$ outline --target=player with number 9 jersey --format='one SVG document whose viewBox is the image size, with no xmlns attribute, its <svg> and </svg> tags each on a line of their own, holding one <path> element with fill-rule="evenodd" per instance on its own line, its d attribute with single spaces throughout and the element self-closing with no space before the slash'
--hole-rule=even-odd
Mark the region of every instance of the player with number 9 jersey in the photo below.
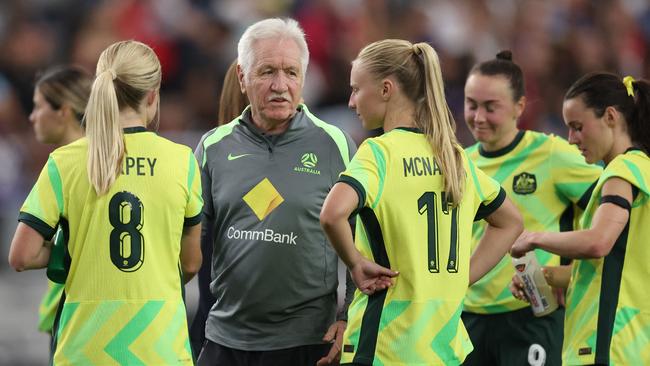
<svg viewBox="0 0 650 366">
<path fill-rule="evenodd" d="M 199 269 L 200 257 L 194 259 L 195 267 L 188 272 L 184 257 L 191 253 L 199 253 L 200 215 L 202 207 L 200 176 L 196 160 L 190 148 L 172 142 L 149 131 L 143 125 L 127 127 L 123 117 L 128 106 L 120 109 L 119 138 L 124 145 L 119 172 L 112 182 L 99 191 L 88 168 L 91 158 L 93 129 L 88 124 L 88 136 L 55 150 L 51 155 L 21 209 L 18 230 L 11 249 L 16 256 L 22 243 L 18 237 L 22 225 L 26 225 L 48 241 L 59 224 L 67 241 L 63 261 L 67 273 L 63 297 L 54 326 L 54 365 L 130 365 L 141 364 L 192 365 L 192 357 L 189 342 L 182 285 Z M 139 109 L 149 123 L 155 114 L 158 82 L 144 90 Z M 117 43 L 108 49 L 118 53 L 130 50 L 151 58 L 156 57 L 148 46 L 134 41 Z M 94 94 L 98 83 L 116 84 L 115 77 L 121 77 L 119 63 L 114 62 L 118 76 L 112 76 L 111 70 L 101 74 L 98 65 L 98 76 L 92 89 Z M 185 242 L 188 229 L 195 233 L 196 250 L 188 252 Z M 14 258 L 12 264 L 20 271 L 19 261 Z"/>
</svg>

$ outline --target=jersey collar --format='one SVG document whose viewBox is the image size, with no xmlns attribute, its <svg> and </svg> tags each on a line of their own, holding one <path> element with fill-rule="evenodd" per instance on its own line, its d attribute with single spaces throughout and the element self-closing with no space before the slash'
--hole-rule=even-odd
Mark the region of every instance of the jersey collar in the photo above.
<svg viewBox="0 0 650 366">
<path fill-rule="evenodd" d="M 129 134 L 143 132 L 147 132 L 147 130 L 145 127 L 141 126 L 137 126 L 135 127 L 127 127 L 123 129 L 123 133 L 125 134 Z"/>
<path fill-rule="evenodd" d="M 511 143 L 504 147 L 498 150 L 494 151 L 487 151 L 483 149 L 482 145 L 479 144 L 479 152 L 481 156 L 488 158 L 494 158 L 502 156 L 514 150 L 516 146 L 520 143 L 523 138 L 525 134 L 525 130 L 520 130 L 515 137 Z"/>
<path fill-rule="evenodd" d="M 416 133 L 420 133 L 420 134 L 424 133 L 418 128 L 414 127 L 395 127 L 395 129 L 397 129 L 411 132 Z"/>
<path fill-rule="evenodd" d="M 624 154 L 632 151 L 642 151 L 643 153 L 643 150 L 637 147 L 633 146 L 625 150 Z"/>
<path fill-rule="evenodd" d="M 304 105 L 300 104 L 297 108 L 297 112 L 292 118 L 286 131 L 276 135 L 270 135 L 263 132 L 253 123 L 250 108 L 247 108 L 243 113 L 239 119 L 240 123 L 244 126 L 246 131 L 257 140 L 266 142 L 267 144 L 274 145 L 284 142 L 293 140 L 297 136 L 301 134 L 309 125 L 308 118 L 304 109 Z"/>
</svg>

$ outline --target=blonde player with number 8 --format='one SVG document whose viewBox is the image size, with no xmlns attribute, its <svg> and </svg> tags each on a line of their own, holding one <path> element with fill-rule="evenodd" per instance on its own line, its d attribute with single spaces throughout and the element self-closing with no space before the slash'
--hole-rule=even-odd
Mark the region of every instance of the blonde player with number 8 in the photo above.
<svg viewBox="0 0 650 366">
<path fill-rule="evenodd" d="M 135 41 L 122 41 L 109 46 L 100 56 L 85 116 L 87 136 L 54 151 L 21 209 L 18 226 L 11 245 L 9 263 L 18 271 L 46 266 L 52 249 L 43 242 L 51 238 L 57 225 L 62 227 L 67 240 L 66 254 L 67 274 L 63 298 L 54 326 L 54 365 L 124 364 L 192 364 L 182 287 L 197 271 L 201 262 L 199 241 L 202 201 L 198 165 L 190 148 L 173 143 L 146 130 L 146 126 L 157 123 L 161 69 L 158 58 L 150 47 Z"/>
</svg>

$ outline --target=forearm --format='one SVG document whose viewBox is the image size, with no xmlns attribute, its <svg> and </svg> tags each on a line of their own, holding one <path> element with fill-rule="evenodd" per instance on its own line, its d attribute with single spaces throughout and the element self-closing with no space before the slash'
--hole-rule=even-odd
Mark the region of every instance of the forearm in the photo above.
<svg viewBox="0 0 650 366">
<path fill-rule="evenodd" d="M 324 231 L 329 241 L 341 259 L 346 264 L 347 268 L 351 268 L 360 260 L 361 254 L 356 248 L 354 244 L 352 232 L 346 217 L 340 216 L 339 217 L 323 222 L 322 225 Z"/>
<path fill-rule="evenodd" d="M 9 264 L 18 272 L 30 269 L 37 269 L 47 267 L 51 252 L 51 242 L 47 241 L 36 231 L 32 228 L 21 222 L 20 222 L 16 230 L 9 252 Z"/>
<path fill-rule="evenodd" d="M 352 269 L 362 258 L 361 253 L 355 248 L 351 225 L 349 220 L 359 201 L 357 193 L 352 187 L 347 184 L 337 182 L 329 193 L 321 209 L 320 220 L 321 226 L 331 244 L 341 259 L 346 265 L 348 269 Z"/>
<path fill-rule="evenodd" d="M 516 227 L 508 227 L 500 228 L 488 225 L 483 235 L 470 259 L 470 285 L 477 281 L 481 278 L 502 260 L 505 255 L 512 244 L 516 239 L 520 232 Z"/>
<path fill-rule="evenodd" d="M 530 233 L 533 247 L 545 250 L 563 257 L 576 259 L 589 258 L 598 258 L 607 255 L 603 251 L 607 243 L 602 243 L 603 238 L 599 237 L 593 229 L 575 231 L 565 232 L 536 232 Z"/>
<path fill-rule="evenodd" d="M 337 320 L 343 320 L 347 321 L 347 312 L 352 301 L 354 297 L 356 286 L 351 276 L 350 271 L 346 269 L 345 272 L 345 295 L 343 305 L 341 310 L 339 314 L 337 314 Z M 355 234 L 356 223 L 358 216 L 353 214 L 348 220 L 350 227 L 351 232 Z"/>
<path fill-rule="evenodd" d="M 193 226 L 184 227 L 181 239 L 181 243 L 180 260 L 184 283 L 188 282 L 194 277 L 201 267 L 202 261 L 202 256 L 200 244 L 201 236 L 201 223 Z"/>
<path fill-rule="evenodd" d="M 530 247 L 543 249 L 567 258 L 600 258 L 605 256 L 610 252 L 616 241 L 624 230 L 629 220 L 630 205 L 633 200 L 631 184 L 619 178 L 610 178 L 603 186 L 601 193 L 602 197 L 617 197 L 627 204 L 627 208 L 623 203 L 612 201 L 602 202 L 594 214 L 590 229 L 568 232 L 550 233 L 531 233 L 527 241 Z"/>
<path fill-rule="evenodd" d="M 51 252 L 51 242 L 44 242 L 38 251 L 32 253 L 28 256 L 23 258 L 22 262 L 18 266 L 14 267 L 18 272 L 25 270 L 35 269 L 39 269 L 47 267 L 49 260 Z"/>
<path fill-rule="evenodd" d="M 347 321 L 347 312 L 351 303 L 353 299 L 356 288 L 351 276 L 349 270 L 345 270 L 346 278 L 345 295 L 343 305 L 339 314 L 337 314 L 337 320 Z"/>
</svg>

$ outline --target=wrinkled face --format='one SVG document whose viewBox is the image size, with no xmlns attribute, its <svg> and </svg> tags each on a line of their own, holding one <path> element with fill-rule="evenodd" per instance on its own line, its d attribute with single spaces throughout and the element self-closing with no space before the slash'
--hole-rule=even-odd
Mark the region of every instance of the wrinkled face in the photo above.
<svg viewBox="0 0 650 366">
<path fill-rule="evenodd" d="M 517 102 L 513 101 L 513 94 L 508 80 L 504 77 L 496 75 L 492 76 L 483 75 L 479 73 L 472 73 L 467 79 L 465 87 L 464 112 L 465 121 L 475 139 L 488 148 L 498 148 L 503 147 L 510 143 L 509 138 L 515 133 L 517 120 L 523 111 L 524 104 L 523 97 Z"/>
<path fill-rule="evenodd" d="M 65 133 L 65 125 L 62 114 L 62 111 L 53 109 L 49 102 L 44 97 L 38 88 L 35 87 L 33 99 L 34 106 L 29 118 L 34 127 L 35 136 L 37 140 L 42 143 L 59 144 L 63 138 Z"/>
<path fill-rule="evenodd" d="M 382 96 L 382 83 L 374 78 L 357 59 L 352 64 L 350 79 L 351 93 L 348 106 L 356 112 L 364 128 L 370 130 L 382 127 L 386 111 L 385 107 L 386 103 Z"/>
<path fill-rule="evenodd" d="M 564 120 L 569 130 L 568 143 L 576 145 L 584 157 L 587 163 L 595 163 L 601 160 L 606 160 L 613 146 L 614 138 L 612 129 L 608 127 L 605 121 L 605 114 L 601 117 L 596 116 L 593 109 L 587 108 L 581 96 L 564 101 L 562 111 Z"/>
<path fill-rule="evenodd" d="M 301 52 L 296 42 L 291 39 L 283 39 L 272 38 L 259 40 L 255 42 L 254 60 L 249 75 L 244 75 L 243 70 L 239 69 L 239 78 L 242 90 L 247 96 L 251 105 L 252 118 L 256 124 L 263 126 L 275 126 L 289 120 L 296 113 L 296 109 L 302 98 L 302 84 L 304 76 L 301 64 Z"/>
</svg>

